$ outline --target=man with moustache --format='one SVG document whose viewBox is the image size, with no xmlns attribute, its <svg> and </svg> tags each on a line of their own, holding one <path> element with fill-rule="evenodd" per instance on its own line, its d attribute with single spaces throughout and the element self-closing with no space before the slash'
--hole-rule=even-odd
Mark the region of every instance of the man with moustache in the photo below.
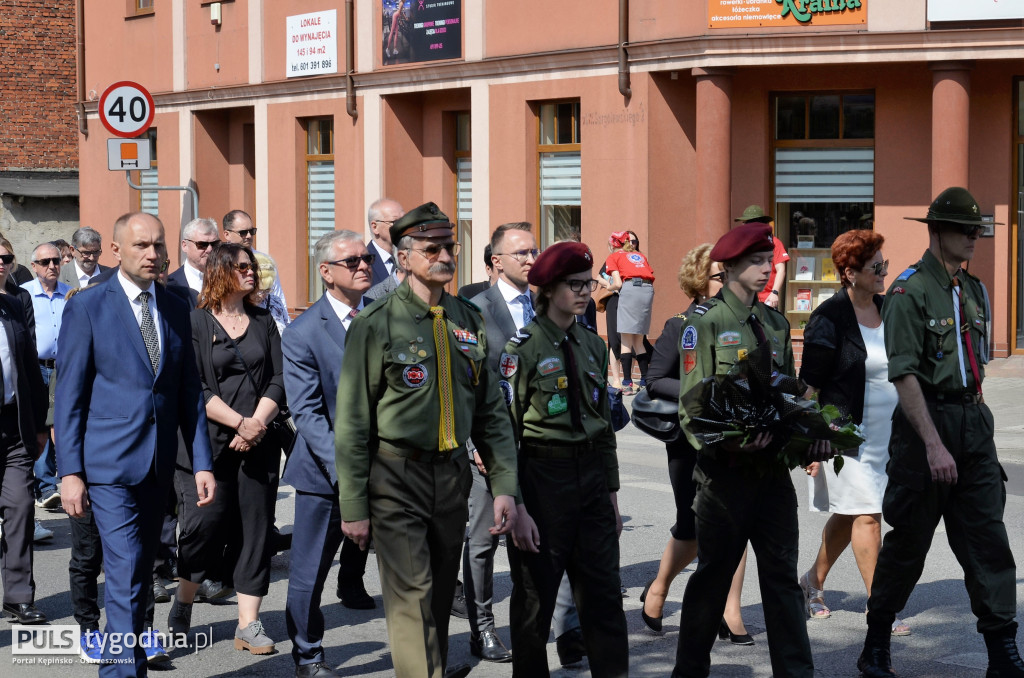
<svg viewBox="0 0 1024 678">
<path fill-rule="evenodd" d="M 319 607 L 325 582 L 339 544 L 342 602 L 348 607 L 368 609 L 376 606 L 364 589 L 362 579 L 368 553 L 351 540 L 343 538 L 334 459 L 334 422 L 338 381 L 348 328 L 363 305 L 363 294 L 369 289 L 373 255 L 369 254 L 359 234 L 347 229 L 322 236 L 314 245 L 314 257 L 325 286 L 324 295 L 285 329 L 282 339 L 285 385 L 289 398 L 289 405 L 298 433 L 293 451 L 287 462 L 282 480 L 296 489 L 295 515 L 303 517 L 295 523 L 292 546 L 294 556 L 290 561 L 286 619 L 297 676 L 338 676 L 326 662 L 323 648 L 324 616 Z"/>
<path fill-rule="evenodd" d="M 492 535 L 508 534 L 516 521 L 516 460 L 511 428 L 494 373 L 486 367 L 487 340 L 477 308 L 444 290 L 453 277 L 459 245 L 454 239 L 453 223 L 431 202 L 410 211 L 391 226 L 390 235 L 400 265 L 409 273 L 398 289 L 357 316 L 350 327 L 339 381 L 335 427 L 336 468 L 343 533 L 365 550 L 373 530 L 393 662 L 398 678 L 442 678 L 447 661 L 448 621 L 462 547 L 471 477 L 466 441 L 471 434 L 490 476 L 494 497 Z M 448 675 L 465 676 L 469 668 L 461 667 Z"/>
</svg>

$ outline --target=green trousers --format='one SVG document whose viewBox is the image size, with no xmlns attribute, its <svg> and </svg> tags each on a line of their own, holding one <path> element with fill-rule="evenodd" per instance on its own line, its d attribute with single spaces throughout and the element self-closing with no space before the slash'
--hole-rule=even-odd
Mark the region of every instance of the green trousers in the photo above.
<svg viewBox="0 0 1024 678">
<path fill-rule="evenodd" d="M 369 479 L 370 522 L 377 558 L 391 654 L 397 678 L 443 678 L 447 658 L 449 617 L 460 563 L 468 511 L 468 497 L 472 481 L 467 453 L 460 447 L 442 462 L 417 461 L 383 450 L 378 451 L 372 464 Z"/>
<path fill-rule="evenodd" d="M 883 517 L 894 528 L 886 534 L 875 570 L 868 610 L 869 641 L 887 644 L 894 615 L 903 608 L 921 575 L 938 521 L 944 519 L 949 545 L 964 571 L 965 583 L 979 632 L 984 633 L 1016 629 L 1016 570 L 1003 521 L 1006 477 L 998 461 L 993 436 L 993 421 L 990 409 L 983 404 L 929 402 L 929 411 L 944 444 L 956 463 L 958 478 L 955 485 L 932 483 L 924 444 L 899 406 L 894 413 L 890 445 L 889 478 L 883 501 Z"/>
</svg>

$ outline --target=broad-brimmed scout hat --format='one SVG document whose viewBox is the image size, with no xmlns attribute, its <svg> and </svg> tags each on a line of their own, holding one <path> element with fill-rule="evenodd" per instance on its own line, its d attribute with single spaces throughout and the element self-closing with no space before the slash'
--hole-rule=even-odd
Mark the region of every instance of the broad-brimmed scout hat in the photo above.
<svg viewBox="0 0 1024 678">
<path fill-rule="evenodd" d="M 768 223 L 774 221 L 772 216 L 765 213 L 762 207 L 756 204 L 746 207 L 740 217 L 734 218 L 734 222 L 753 223 L 751 222 L 762 223 Z"/>
<path fill-rule="evenodd" d="M 969 225 L 980 226 L 984 224 L 978 203 L 966 189 L 961 187 L 950 187 L 941 192 L 930 205 L 925 218 L 904 217 L 904 219 L 917 221 L 925 223 L 940 222 L 948 222 Z"/>
</svg>

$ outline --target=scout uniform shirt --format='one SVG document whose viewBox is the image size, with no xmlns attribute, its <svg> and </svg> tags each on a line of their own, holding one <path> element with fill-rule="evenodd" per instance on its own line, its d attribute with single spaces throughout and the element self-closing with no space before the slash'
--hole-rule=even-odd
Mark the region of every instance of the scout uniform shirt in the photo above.
<svg viewBox="0 0 1024 678">
<path fill-rule="evenodd" d="M 335 433 L 336 464 L 341 515 L 348 522 L 369 518 L 368 481 L 371 460 L 379 446 L 401 450 L 437 451 L 441 408 L 437 374 L 438 364 L 430 307 L 404 281 L 393 293 L 364 309 L 352 322 L 346 336 L 345 354 L 339 379 Z M 438 304 L 444 308 L 450 362 L 456 442 L 462 447 L 470 434 L 487 467 L 494 495 L 515 495 L 517 491 L 514 439 L 507 415 L 501 410 L 502 398 L 496 375 L 486 368 L 486 339 L 481 315 L 474 305 L 444 292 Z"/>
<path fill-rule="evenodd" d="M 980 380 L 984 378 L 984 365 L 988 359 L 987 345 L 989 312 L 986 293 L 979 279 L 961 270 L 957 274 L 963 296 L 963 318 L 951 277 L 943 265 L 930 251 L 926 251 L 921 260 L 902 273 L 890 286 L 882 311 L 885 328 L 885 341 L 888 357 L 888 377 L 891 382 L 907 374 L 915 375 L 926 392 L 978 393 L 969 356 L 962 339 L 963 325 L 967 324 Z"/>
<path fill-rule="evenodd" d="M 680 396 L 679 415 L 681 424 L 689 442 L 700 452 L 705 446 L 691 434 L 687 426 L 690 416 L 684 406 L 682 397 L 706 377 L 728 373 L 734 365 L 757 347 L 757 338 L 749 320 L 752 313 L 759 320 L 772 351 L 774 369 L 789 376 L 794 376 L 794 363 L 788 322 L 782 314 L 757 301 L 752 308 L 747 306 L 728 288 L 723 288 L 720 293 L 696 307 L 684 326 L 680 342 Z"/>
<path fill-rule="evenodd" d="M 500 387 L 510 408 L 514 429 L 523 444 L 570 446 L 592 442 L 597 453 L 603 455 L 608 491 L 618 491 L 619 481 L 615 436 L 610 423 L 610 412 L 606 384 L 608 350 L 602 338 L 575 322 L 565 332 L 545 316 L 538 316 L 508 342 L 499 360 Z M 579 408 L 580 426 L 573 426 L 567 358 L 563 344 L 567 340 L 573 356 L 580 392 Z"/>
</svg>

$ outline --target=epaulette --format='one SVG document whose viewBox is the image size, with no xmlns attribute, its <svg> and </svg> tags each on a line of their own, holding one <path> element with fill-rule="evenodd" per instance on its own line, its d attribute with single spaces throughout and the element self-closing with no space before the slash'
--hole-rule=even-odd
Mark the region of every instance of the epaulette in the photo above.
<svg viewBox="0 0 1024 678">
<path fill-rule="evenodd" d="M 714 297 L 712 297 L 707 299 L 699 305 L 695 307 L 693 314 L 698 316 L 702 316 L 709 310 L 715 306 L 719 301 Z"/>
<path fill-rule="evenodd" d="M 681 319 L 685 320 L 687 317 L 685 313 L 678 313 L 674 316 L 674 318 Z"/>
<path fill-rule="evenodd" d="M 597 329 L 589 324 L 583 320 L 582 321 L 578 315 L 576 319 L 576 324 L 581 327 L 597 335 Z"/>
<path fill-rule="evenodd" d="M 464 304 L 474 310 L 477 314 L 482 316 L 482 311 L 479 306 L 467 299 L 463 297 L 455 295 L 451 295 L 456 299 Z"/>
<path fill-rule="evenodd" d="M 517 345 L 521 345 L 531 337 L 531 333 L 525 330 L 525 328 L 517 331 L 515 335 L 511 337 L 509 341 Z"/>
<path fill-rule="evenodd" d="M 896 281 L 903 281 L 907 280 L 918 271 L 917 265 L 915 264 L 910 267 L 900 274 L 896 279 Z"/>
</svg>

